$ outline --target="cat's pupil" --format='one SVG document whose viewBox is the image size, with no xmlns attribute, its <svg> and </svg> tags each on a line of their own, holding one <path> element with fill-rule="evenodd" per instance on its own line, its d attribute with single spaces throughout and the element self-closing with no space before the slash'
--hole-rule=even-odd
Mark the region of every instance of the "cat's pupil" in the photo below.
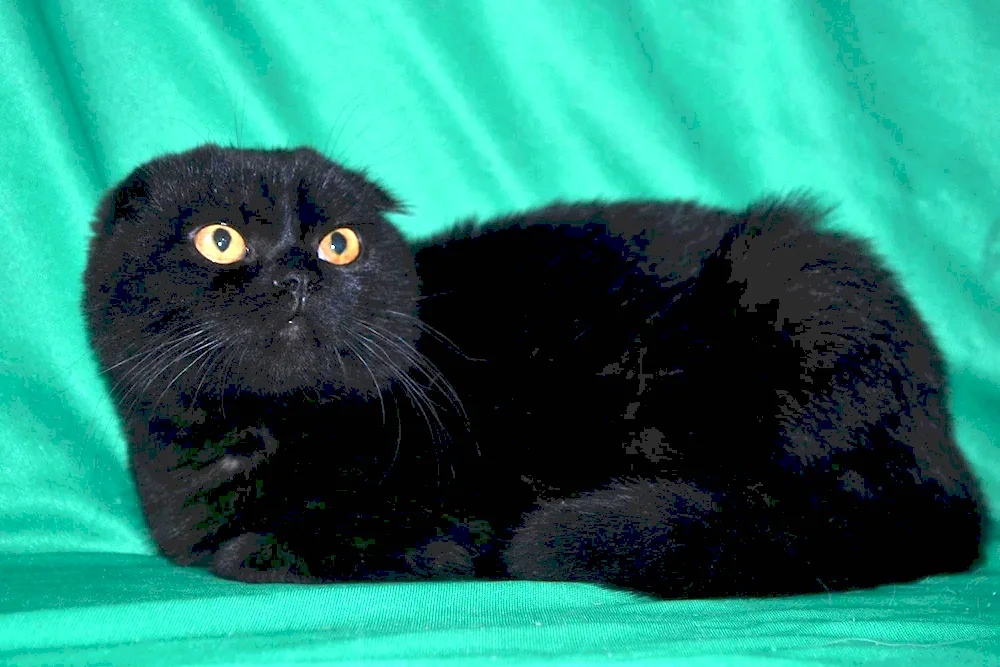
<svg viewBox="0 0 1000 667">
<path fill-rule="evenodd" d="M 336 254 L 340 254 L 345 251 L 347 244 L 347 239 L 339 232 L 332 235 L 331 238 L 330 245 L 332 249 Z"/>
<path fill-rule="evenodd" d="M 223 229 L 218 229 L 213 234 L 213 241 L 221 253 L 226 251 L 231 242 L 231 236 L 229 232 Z"/>
</svg>

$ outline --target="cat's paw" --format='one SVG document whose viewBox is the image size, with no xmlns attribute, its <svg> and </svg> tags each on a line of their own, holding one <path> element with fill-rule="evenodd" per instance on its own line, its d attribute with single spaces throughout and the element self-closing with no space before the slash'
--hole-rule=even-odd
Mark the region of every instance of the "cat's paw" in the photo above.
<svg viewBox="0 0 1000 667">
<path fill-rule="evenodd" d="M 245 474 L 254 468 L 252 461 L 246 457 L 240 456 L 225 455 L 214 464 L 222 475 L 229 477 L 234 477 L 239 474 Z"/>
<path fill-rule="evenodd" d="M 405 556 L 406 565 L 416 575 L 422 577 L 436 577 L 453 578 L 470 577 L 474 576 L 473 557 L 469 550 L 450 537 L 443 537 L 434 539 L 420 547 L 408 551 Z"/>
<path fill-rule="evenodd" d="M 652 580 L 670 579 L 672 571 L 684 572 L 687 568 L 684 562 L 697 556 L 709 567 L 711 559 L 689 549 L 692 534 L 705 526 L 715 510 L 712 495 L 694 485 L 668 482 L 617 483 L 610 488 L 583 494 L 578 497 L 547 501 L 526 516 L 522 525 L 515 533 L 503 557 L 510 575 L 519 579 L 604 582 L 643 588 L 636 580 L 648 578 Z"/>
<path fill-rule="evenodd" d="M 245 433 L 254 432 L 250 434 L 257 436 L 262 446 L 245 454 L 226 453 L 207 468 L 206 476 L 210 477 L 216 484 L 233 479 L 239 476 L 249 479 L 252 472 L 272 454 L 277 450 L 277 442 L 270 434 L 259 429 L 246 429 Z"/>
<path fill-rule="evenodd" d="M 318 581 L 310 575 L 305 564 L 273 536 L 256 533 L 245 533 L 223 543 L 214 556 L 210 570 L 222 578 L 247 582 L 264 583 L 310 583 Z"/>
<path fill-rule="evenodd" d="M 205 467 L 192 471 L 186 470 L 179 473 L 176 479 L 195 492 L 205 492 L 212 491 L 223 485 L 240 477 L 247 479 L 258 463 L 249 457 L 226 454 Z"/>
</svg>

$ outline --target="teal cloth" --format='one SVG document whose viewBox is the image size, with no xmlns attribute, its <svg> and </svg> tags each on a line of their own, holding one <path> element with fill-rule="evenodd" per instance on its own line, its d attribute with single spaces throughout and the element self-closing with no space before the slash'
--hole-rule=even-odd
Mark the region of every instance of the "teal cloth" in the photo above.
<svg viewBox="0 0 1000 667">
<path fill-rule="evenodd" d="M 586 585 L 536 583 L 358 584 L 315 587 L 241 585 L 173 566 L 156 556 L 140 515 L 119 426 L 84 332 L 80 298 L 91 214 L 102 191 L 143 160 L 208 141 L 251 147 L 311 145 L 352 166 L 363 167 L 411 206 L 396 222 L 409 236 L 423 236 L 465 216 L 498 214 L 562 199 L 645 196 L 696 198 L 716 205 L 741 206 L 763 194 L 807 187 L 839 207 L 834 225 L 871 240 L 898 273 L 944 348 L 950 365 L 957 434 L 994 504 L 1000 493 L 1000 330 L 1000 4 L 978 0 L 838 1 L 489 0 L 122 2 L 103 0 L 11 2 L 0 4 L 0 485 L 0 665 L 502 664 L 843 665 L 864 662 L 913 665 L 1000 665 L 1000 540 L 987 543 L 988 562 L 974 572 L 872 591 L 784 599 L 660 602 Z"/>
</svg>

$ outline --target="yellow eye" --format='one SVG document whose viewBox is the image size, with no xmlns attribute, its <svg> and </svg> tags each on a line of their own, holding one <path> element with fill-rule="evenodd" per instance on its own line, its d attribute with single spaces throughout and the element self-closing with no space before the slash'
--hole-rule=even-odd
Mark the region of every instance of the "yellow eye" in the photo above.
<svg viewBox="0 0 1000 667">
<path fill-rule="evenodd" d="M 360 253 L 360 242 L 356 233 L 347 228 L 337 228 L 323 237 L 318 246 L 318 253 L 320 258 L 329 263 L 341 266 L 349 264 L 357 259 Z"/>
<path fill-rule="evenodd" d="M 206 259 L 218 264 L 231 264 L 243 258 L 246 253 L 246 245 L 242 235 L 234 229 L 221 224 L 210 224 L 198 230 L 194 238 L 195 247 Z"/>
</svg>

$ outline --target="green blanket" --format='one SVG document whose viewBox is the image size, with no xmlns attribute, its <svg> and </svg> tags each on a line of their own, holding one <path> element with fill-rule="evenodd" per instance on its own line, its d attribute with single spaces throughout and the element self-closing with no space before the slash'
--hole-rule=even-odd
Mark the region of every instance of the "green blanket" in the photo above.
<svg viewBox="0 0 1000 667">
<path fill-rule="evenodd" d="M 694 198 L 738 207 L 764 193 L 808 187 L 839 207 L 835 225 L 872 240 L 903 279 L 950 360 L 958 435 L 994 503 L 1000 496 L 1000 388 L 1000 4 L 988 0 L 828 1 L 764 0 L 364 0 L 224 1 L 7 0 L 0 9 L 0 393 L 0 665 L 509 664 L 641 663 L 686 665 L 815 664 L 1000 665 L 1000 540 L 986 543 L 987 563 L 972 573 L 864 592 L 783 599 L 661 602 L 586 585 L 527 583 L 352 584 L 315 587 L 240 585 L 158 559 L 141 519 L 119 428 L 85 335 L 79 305 L 91 213 L 102 190 L 148 157 L 209 141 L 246 146 L 312 145 L 351 165 L 364 167 L 411 206 L 397 222 L 411 236 L 425 235 L 463 216 L 498 214 L 563 198 L 649 196 Z"/>
</svg>

